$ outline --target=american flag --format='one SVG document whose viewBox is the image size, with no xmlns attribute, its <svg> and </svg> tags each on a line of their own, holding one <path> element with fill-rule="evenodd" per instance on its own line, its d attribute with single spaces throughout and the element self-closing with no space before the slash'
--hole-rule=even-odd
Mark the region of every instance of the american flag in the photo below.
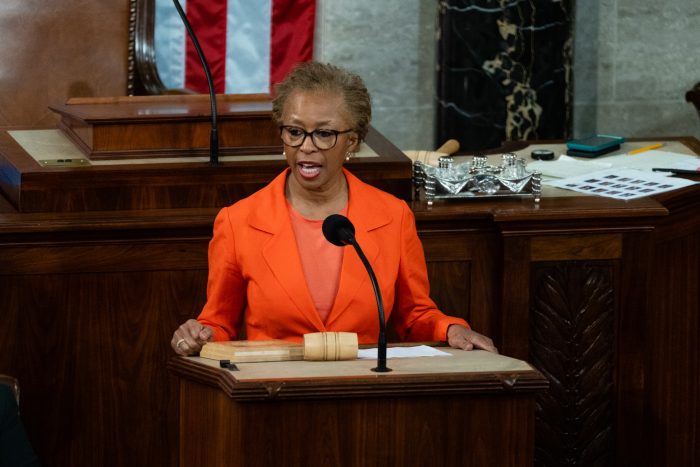
<svg viewBox="0 0 700 467">
<path fill-rule="evenodd" d="M 282 80 L 295 64 L 313 59 L 313 52 L 316 0 L 180 0 L 205 55 L 213 76 L 216 93 L 237 94 L 269 93 L 273 85 Z M 184 88 L 199 92 L 208 92 L 207 82 L 200 61 L 183 25 L 172 0 L 156 0 L 155 43 L 156 62 L 161 79 L 168 88 Z"/>
</svg>

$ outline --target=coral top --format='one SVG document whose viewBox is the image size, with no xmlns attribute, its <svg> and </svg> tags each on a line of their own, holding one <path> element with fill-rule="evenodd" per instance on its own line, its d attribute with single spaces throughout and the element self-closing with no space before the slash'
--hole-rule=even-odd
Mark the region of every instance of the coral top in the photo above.
<svg viewBox="0 0 700 467">
<path fill-rule="evenodd" d="M 311 220 L 305 218 L 288 203 L 288 207 L 306 283 L 320 318 L 325 323 L 334 303 L 339 284 L 344 248 L 336 246 L 328 241 L 323 234 L 322 229 L 323 220 Z M 347 217 L 347 206 L 339 213 Z"/>
</svg>

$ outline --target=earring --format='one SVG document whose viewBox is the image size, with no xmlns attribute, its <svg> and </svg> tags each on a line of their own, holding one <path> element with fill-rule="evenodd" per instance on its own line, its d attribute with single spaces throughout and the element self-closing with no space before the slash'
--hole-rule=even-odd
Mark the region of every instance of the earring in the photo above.
<svg viewBox="0 0 700 467">
<path fill-rule="evenodd" d="M 282 153 L 282 155 L 286 160 L 286 153 L 284 150 Z"/>
<path fill-rule="evenodd" d="M 353 153 L 349 152 L 347 152 L 345 156 L 345 161 L 348 161 L 353 158 Z"/>
</svg>

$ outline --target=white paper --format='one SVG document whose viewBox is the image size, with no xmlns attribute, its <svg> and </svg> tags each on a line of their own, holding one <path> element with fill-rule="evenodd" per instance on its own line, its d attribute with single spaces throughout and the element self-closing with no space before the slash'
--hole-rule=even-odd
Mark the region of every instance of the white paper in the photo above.
<svg viewBox="0 0 700 467">
<path fill-rule="evenodd" d="M 693 170 L 700 171 L 700 159 L 694 159 L 692 160 L 675 162 L 670 165 L 663 167 L 666 168 L 671 168 L 687 170 Z"/>
<path fill-rule="evenodd" d="M 631 169 L 623 169 L 613 168 L 583 175 L 547 182 L 548 185 L 578 192 L 626 200 L 644 197 L 692 185 L 698 183 L 687 179 L 666 176 L 669 174 Z"/>
<path fill-rule="evenodd" d="M 426 345 L 417 345 L 419 346 L 403 347 L 391 347 L 387 348 L 387 359 L 396 358 L 429 357 L 438 356 L 453 356 L 450 354 Z M 366 349 L 358 349 L 358 359 L 377 359 L 377 348 L 370 348 Z"/>
<path fill-rule="evenodd" d="M 687 165 L 693 166 L 694 169 L 700 166 L 700 159 L 695 156 L 657 150 L 651 150 L 632 155 L 626 154 L 605 157 L 602 162 L 609 163 L 612 167 L 643 170 L 650 171 L 654 168 L 682 168 Z"/>
<path fill-rule="evenodd" d="M 559 178 L 566 178 L 589 173 L 612 167 L 611 164 L 596 160 L 587 161 L 573 158 L 566 155 L 561 155 L 557 160 L 549 161 L 538 161 L 530 163 L 527 167 L 529 171 L 539 171 L 543 176 Z"/>
<path fill-rule="evenodd" d="M 607 168 L 628 169 L 636 169 L 650 172 L 654 168 L 672 168 L 694 170 L 700 168 L 700 159 L 696 156 L 657 150 L 650 150 L 641 153 L 632 155 L 626 154 L 602 156 L 589 160 L 562 155 L 558 159 L 551 161 L 537 161 L 529 163 L 527 167 L 529 171 L 539 171 L 544 177 L 557 178 L 566 178 L 593 173 Z M 671 176 L 667 172 L 665 176 Z M 552 184 L 544 182 L 548 185 Z"/>
</svg>

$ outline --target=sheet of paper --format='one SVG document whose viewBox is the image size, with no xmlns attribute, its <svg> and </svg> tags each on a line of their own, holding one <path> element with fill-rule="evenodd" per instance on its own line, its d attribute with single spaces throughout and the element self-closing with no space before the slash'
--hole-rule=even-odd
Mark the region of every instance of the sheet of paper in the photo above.
<svg viewBox="0 0 700 467">
<path fill-rule="evenodd" d="M 627 169 L 636 169 L 650 172 L 654 168 L 673 168 L 694 170 L 700 167 L 700 158 L 689 155 L 657 150 L 650 150 L 641 153 L 632 155 L 626 154 L 602 156 L 589 160 L 585 160 L 581 158 L 575 158 L 565 155 L 560 155 L 558 159 L 551 161 L 536 161 L 528 164 L 528 170 L 541 172 L 544 177 L 555 178 L 567 178 L 591 173 L 608 168 Z"/>
<path fill-rule="evenodd" d="M 700 158 L 693 156 L 658 150 L 651 150 L 632 155 L 626 154 L 605 157 L 602 162 L 609 163 L 611 167 L 644 170 L 650 171 L 654 168 L 688 168 L 684 165 L 689 164 L 695 169 L 700 165 Z"/>
<path fill-rule="evenodd" d="M 687 170 L 693 170 L 700 171 L 700 159 L 694 159 L 693 160 L 676 162 L 669 166 L 665 166 L 665 168 L 671 168 Z"/>
<path fill-rule="evenodd" d="M 592 160 L 588 161 L 586 160 L 576 159 L 566 155 L 560 155 L 558 159 L 551 161 L 536 161 L 527 165 L 528 171 L 538 171 L 545 177 L 565 178 L 580 175 L 597 171 L 611 167 L 611 165 L 602 161 Z"/>
<path fill-rule="evenodd" d="M 387 348 L 387 359 L 396 358 L 427 357 L 440 356 L 453 356 L 450 354 L 426 345 L 418 345 L 420 346 L 402 347 L 391 347 Z M 370 348 L 366 349 L 359 349 L 358 354 L 358 359 L 377 359 L 377 348 Z"/>
<path fill-rule="evenodd" d="M 644 197 L 696 184 L 697 182 L 681 178 L 669 177 L 668 174 L 631 169 L 612 168 L 583 175 L 547 182 L 549 185 L 569 190 L 590 194 L 626 200 Z"/>
</svg>

